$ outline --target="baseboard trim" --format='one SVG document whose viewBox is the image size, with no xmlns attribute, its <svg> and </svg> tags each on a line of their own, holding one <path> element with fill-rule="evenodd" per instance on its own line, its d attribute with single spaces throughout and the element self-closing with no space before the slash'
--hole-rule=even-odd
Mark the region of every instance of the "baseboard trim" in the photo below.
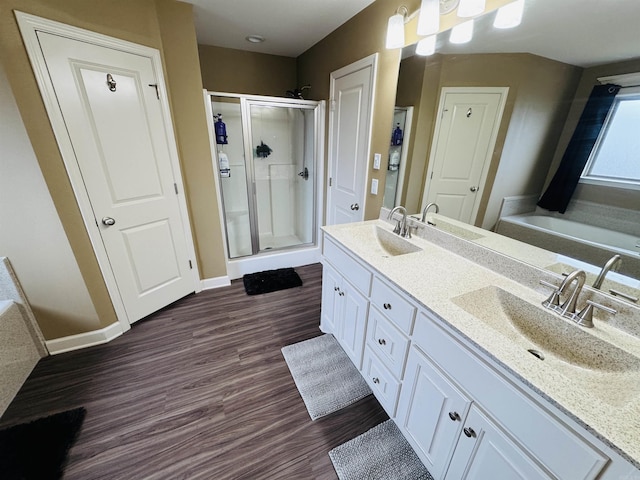
<svg viewBox="0 0 640 480">
<path fill-rule="evenodd" d="M 205 290 L 219 288 L 231 285 L 229 276 L 220 276 L 222 277 L 217 277 L 205 279 L 201 281 L 202 289 Z"/>
<path fill-rule="evenodd" d="M 121 335 L 123 332 L 119 322 L 116 322 L 102 329 L 55 339 L 49 340 L 45 342 L 50 354 L 53 355 L 81 349 L 102 344 L 107 343 Z"/>
</svg>

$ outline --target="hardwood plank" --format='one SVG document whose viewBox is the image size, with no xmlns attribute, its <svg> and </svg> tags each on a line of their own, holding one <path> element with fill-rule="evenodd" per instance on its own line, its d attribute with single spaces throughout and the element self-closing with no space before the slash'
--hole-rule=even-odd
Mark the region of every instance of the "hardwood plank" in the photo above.
<svg viewBox="0 0 640 480">
<path fill-rule="evenodd" d="M 321 264 L 295 268 L 304 282 L 302 287 L 255 296 L 246 296 L 242 281 L 234 281 L 231 286 L 188 296 L 134 325 L 132 330 L 109 344 L 42 359 L 1 420 L 0 427 L 80 406 L 88 409 L 82 432 L 70 454 L 65 479 L 302 479 L 333 480 L 337 478 L 327 452 L 389 418 L 371 395 L 352 406 L 312 422 L 280 352 L 281 347 L 320 335 Z"/>
</svg>

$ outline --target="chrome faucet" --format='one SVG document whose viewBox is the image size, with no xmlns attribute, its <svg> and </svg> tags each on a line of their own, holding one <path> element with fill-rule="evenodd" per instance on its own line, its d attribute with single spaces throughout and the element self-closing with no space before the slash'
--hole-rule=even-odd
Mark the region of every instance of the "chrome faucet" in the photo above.
<svg viewBox="0 0 640 480">
<path fill-rule="evenodd" d="M 617 264 L 619 269 L 619 267 L 622 261 L 621 255 L 617 254 L 608 260 L 602 268 L 598 276 L 593 284 L 593 288 L 600 289 L 605 278 L 608 272 Z"/>
<path fill-rule="evenodd" d="M 575 288 L 569 293 L 567 298 L 563 304 L 559 308 L 561 315 L 571 316 L 576 313 L 576 305 L 579 294 L 580 294 L 586 280 L 586 273 L 582 270 L 576 270 L 568 274 L 566 277 L 558 288 L 557 292 L 559 296 L 565 295 L 565 292 L 574 281 L 576 282 Z"/>
<path fill-rule="evenodd" d="M 437 203 L 433 202 L 427 204 L 422 213 L 421 222 L 425 223 L 426 215 L 430 207 L 435 206 L 435 214 L 439 213 L 439 207 Z M 428 222 L 432 225 L 436 225 L 430 222 Z"/>
<path fill-rule="evenodd" d="M 403 237 L 411 238 L 410 230 L 407 226 L 407 215 L 405 207 L 401 206 L 395 206 L 389 213 L 387 218 L 389 219 L 393 218 L 394 213 L 398 211 L 402 212 L 402 219 L 397 221 L 396 225 L 392 233 L 398 234 Z"/>
</svg>

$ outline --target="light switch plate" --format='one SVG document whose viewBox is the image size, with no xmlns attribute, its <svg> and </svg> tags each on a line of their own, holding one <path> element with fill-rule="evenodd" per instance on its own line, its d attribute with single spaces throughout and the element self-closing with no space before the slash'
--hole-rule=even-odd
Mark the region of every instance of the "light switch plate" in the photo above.
<svg viewBox="0 0 640 480">
<path fill-rule="evenodd" d="M 378 191 L 378 179 L 372 179 L 371 186 L 371 194 L 376 195 L 377 195 Z"/>
<path fill-rule="evenodd" d="M 379 153 L 375 153 L 374 156 L 373 169 L 379 170 L 381 165 L 381 154 Z"/>
</svg>

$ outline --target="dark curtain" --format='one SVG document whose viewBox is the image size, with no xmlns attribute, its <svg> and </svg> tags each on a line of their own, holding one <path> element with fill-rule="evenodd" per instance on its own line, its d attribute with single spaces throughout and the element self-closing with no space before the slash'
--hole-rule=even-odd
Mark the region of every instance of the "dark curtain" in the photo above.
<svg viewBox="0 0 640 480">
<path fill-rule="evenodd" d="M 574 192 L 592 150 L 620 87 L 612 84 L 595 86 L 589 98 L 556 173 L 537 205 L 548 210 L 564 213 Z"/>
</svg>

